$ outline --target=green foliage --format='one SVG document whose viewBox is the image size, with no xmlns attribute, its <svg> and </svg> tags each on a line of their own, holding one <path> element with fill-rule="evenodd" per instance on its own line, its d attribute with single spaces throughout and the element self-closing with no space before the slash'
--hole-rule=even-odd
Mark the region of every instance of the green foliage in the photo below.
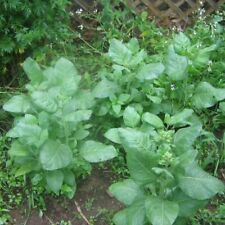
<svg viewBox="0 0 225 225">
<path fill-rule="evenodd" d="M 3 107 L 6 111 L 11 112 L 15 117 L 14 126 L 7 134 L 7 136 L 14 139 L 9 150 L 9 154 L 15 166 L 15 176 L 28 175 L 33 185 L 43 185 L 46 189 L 59 195 L 60 190 L 69 197 L 72 198 L 76 189 L 76 177 L 90 171 L 90 164 L 87 162 L 98 162 L 108 160 L 113 158 L 118 154 L 113 146 L 107 146 L 101 143 L 90 141 L 84 141 L 89 134 L 88 130 L 92 125 L 87 123 L 91 116 L 92 112 L 91 107 L 95 104 L 95 100 L 91 94 L 90 90 L 81 89 L 79 84 L 81 79 L 72 63 L 64 58 L 60 58 L 53 67 L 48 67 L 43 70 L 34 60 L 28 58 L 23 65 L 25 71 L 31 81 L 26 86 L 27 93 L 12 97 Z"/>
<path fill-rule="evenodd" d="M 139 225 L 150 223 L 154 225 L 163 224 L 168 225 L 179 224 L 195 214 L 197 210 L 205 205 L 208 200 L 218 193 L 224 191 L 224 184 L 216 178 L 205 172 L 198 163 L 197 152 L 194 145 L 198 137 L 204 134 L 201 120 L 197 115 L 203 110 L 212 106 L 225 99 L 225 89 L 214 87 L 209 83 L 196 76 L 206 66 L 209 59 L 210 52 L 214 50 L 215 46 L 200 48 L 192 44 L 189 38 L 182 33 L 175 36 L 162 62 L 154 62 L 154 66 L 149 66 L 149 71 L 143 69 L 151 59 L 144 51 L 139 49 L 137 40 L 133 39 L 126 44 L 115 40 L 111 42 L 108 55 L 113 61 L 112 72 L 104 73 L 101 78 L 108 81 L 111 85 L 104 85 L 103 90 L 110 90 L 103 98 L 99 98 L 98 107 L 108 108 L 99 115 L 109 115 L 117 119 L 117 128 L 111 128 L 105 134 L 106 138 L 125 148 L 127 164 L 131 178 L 112 185 L 109 190 L 116 198 L 128 207 L 115 215 L 113 220 L 116 225 L 135 224 Z M 120 103 L 119 99 L 121 95 L 127 96 L 126 102 Z M 119 110 L 115 111 L 115 104 Z M 195 76 L 195 83 L 192 82 Z M 123 49 L 119 53 L 118 49 Z"/>
<path fill-rule="evenodd" d="M 191 216 L 193 216 L 198 208 L 204 206 L 206 200 L 218 193 L 224 191 L 224 184 L 201 169 L 198 164 L 196 157 L 196 152 L 193 148 L 193 143 L 198 135 L 193 138 L 193 132 L 185 132 L 191 129 L 196 129 L 196 127 L 189 127 L 180 129 L 175 134 L 175 130 L 165 130 L 161 128 L 156 129 L 149 125 L 150 132 L 147 134 L 141 131 L 142 127 L 132 128 L 118 128 L 117 131 L 121 142 L 127 154 L 127 163 L 130 173 L 131 179 L 116 183 L 111 186 L 109 190 L 116 198 L 128 207 L 114 216 L 114 220 L 115 224 L 145 224 L 148 220 L 152 225 L 165 224 L 174 224 L 175 220 L 179 220 L 184 218 L 188 219 Z M 133 210 L 142 213 L 133 214 Z M 182 149 L 178 146 L 186 146 Z M 198 133 L 201 128 L 198 128 Z"/>
<path fill-rule="evenodd" d="M 1 38 L 0 43 L 0 53 L 1 61 L 0 68 L 4 75 L 7 71 L 7 69 L 11 69 L 10 66 L 14 65 L 14 70 L 19 67 L 18 63 L 22 63 L 27 54 L 32 55 L 39 60 L 45 59 L 53 45 L 58 44 L 66 39 L 70 42 L 72 35 L 69 26 L 69 15 L 66 10 L 71 2 L 67 0 L 47 1 L 31 1 L 12 0 L 8 1 L 3 1 L 2 3 L 0 21 L 0 34 Z"/>
</svg>

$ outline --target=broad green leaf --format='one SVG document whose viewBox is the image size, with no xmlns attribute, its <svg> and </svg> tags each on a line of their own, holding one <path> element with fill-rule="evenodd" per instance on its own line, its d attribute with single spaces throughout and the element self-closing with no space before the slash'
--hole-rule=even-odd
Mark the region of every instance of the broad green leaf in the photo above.
<svg viewBox="0 0 225 225">
<path fill-rule="evenodd" d="M 41 69 L 37 63 L 31 58 L 27 58 L 23 64 L 23 68 L 26 73 L 32 84 L 39 84 L 43 79 L 43 73 Z"/>
<path fill-rule="evenodd" d="M 76 140 L 82 140 L 88 136 L 90 132 L 84 129 L 80 129 L 76 130 L 75 136 Z"/>
<path fill-rule="evenodd" d="M 40 151 L 40 161 L 42 165 L 43 169 L 53 171 L 51 170 L 55 170 L 67 167 L 70 163 L 72 160 L 72 153 L 70 149 L 67 145 L 63 144 L 62 144 L 58 141 L 48 140 L 42 147 Z"/>
<path fill-rule="evenodd" d="M 175 36 L 173 40 L 173 44 L 175 51 L 179 54 L 185 53 L 191 45 L 190 39 L 182 32 L 181 32 Z"/>
<path fill-rule="evenodd" d="M 140 50 L 139 43 L 137 38 L 131 38 L 130 40 L 126 45 L 129 50 L 134 54 L 138 52 Z"/>
<path fill-rule="evenodd" d="M 118 128 L 112 128 L 108 130 L 104 135 L 106 138 L 115 143 L 120 144 L 121 144 L 121 142 L 118 131 L 120 129 Z"/>
<path fill-rule="evenodd" d="M 54 99 L 53 99 L 49 96 L 47 92 L 37 91 L 36 91 L 32 93 L 31 97 L 33 101 L 33 103 L 41 109 L 46 111 L 47 112 L 52 113 L 56 112 L 56 111 L 58 107 Z"/>
<path fill-rule="evenodd" d="M 106 98 L 111 96 L 117 92 L 118 92 L 119 88 L 116 84 L 106 79 L 104 79 L 98 83 L 95 87 L 93 91 L 93 93 L 94 97 L 99 98 Z"/>
<path fill-rule="evenodd" d="M 149 135 L 140 131 L 134 129 L 128 128 L 120 128 L 118 131 L 119 137 L 122 144 L 126 151 L 140 151 L 145 150 L 149 151 L 151 146 L 151 141 L 150 143 Z"/>
<path fill-rule="evenodd" d="M 121 111 L 121 105 L 117 104 L 113 104 L 112 107 L 112 109 L 116 115 L 119 115 Z"/>
<path fill-rule="evenodd" d="M 175 53 L 174 48 L 172 45 L 170 46 L 169 47 L 168 52 L 166 60 L 166 72 L 171 79 L 175 81 L 177 81 L 185 79 L 187 75 L 188 60 L 185 56 L 181 56 Z"/>
<path fill-rule="evenodd" d="M 83 121 L 89 120 L 91 116 L 92 112 L 91 110 L 80 110 L 76 111 L 64 116 L 64 120 L 68 122 L 73 122 L 77 123 Z"/>
<path fill-rule="evenodd" d="M 31 109 L 31 105 L 30 102 L 29 97 L 28 97 L 24 95 L 16 95 L 18 96 L 14 96 L 8 101 L 3 105 L 3 109 L 6 111 L 14 113 L 26 113 Z"/>
<path fill-rule="evenodd" d="M 131 60 L 127 66 L 132 67 L 134 67 L 140 64 L 145 59 L 147 55 L 146 51 L 142 49 L 142 50 L 137 53 L 134 55 L 133 56 Z"/>
<path fill-rule="evenodd" d="M 113 217 L 113 223 L 116 225 L 128 225 L 127 209 L 124 209 L 116 213 Z"/>
<path fill-rule="evenodd" d="M 176 160 L 173 161 L 173 165 L 177 168 L 178 165 L 178 168 L 184 168 L 184 169 L 189 165 L 195 162 L 196 158 L 198 154 L 198 152 L 197 151 L 192 149 L 187 149 L 189 150 L 183 153 L 174 159 Z M 179 169 L 175 169 L 177 170 Z"/>
<path fill-rule="evenodd" d="M 21 176 L 29 173 L 35 170 L 40 169 L 37 161 L 33 160 L 28 160 L 30 161 L 27 161 L 16 170 L 15 177 Z"/>
<path fill-rule="evenodd" d="M 179 112 L 176 114 L 170 117 L 166 122 L 168 125 L 185 125 L 189 123 L 188 120 L 192 115 L 193 114 L 193 110 L 191 109 L 186 109 L 182 110 L 181 112 Z"/>
<path fill-rule="evenodd" d="M 55 69 L 57 72 L 60 79 L 59 79 L 61 83 L 60 84 L 60 85 L 62 89 L 62 93 L 66 94 L 67 95 L 71 95 L 75 93 L 75 92 L 78 88 L 81 77 L 79 76 L 77 71 L 73 63 L 68 60 L 64 58 L 60 58 L 56 63 L 55 65 Z"/>
<path fill-rule="evenodd" d="M 198 136 L 199 136 L 202 129 L 201 126 L 191 126 L 189 127 L 180 129 L 175 133 L 174 138 L 174 142 L 176 149 L 176 153 L 180 155 L 180 154 L 185 153 L 185 152 L 193 149 L 192 146 Z"/>
<path fill-rule="evenodd" d="M 200 109 L 202 108 L 206 108 L 210 107 L 214 105 L 219 101 L 221 101 L 225 99 L 225 89 L 220 88 L 216 88 L 214 87 L 210 84 L 206 82 L 203 82 L 199 83 L 196 89 L 192 100 L 193 104 L 195 107 Z"/>
<path fill-rule="evenodd" d="M 8 152 L 11 157 L 26 157 L 30 155 L 30 153 L 27 147 L 27 146 L 22 145 L 19 141 L 14 141 L 11 145 L 11 147 L 9 151 Z"/>
<path fill-rule="evenodd" d="M 145 204 L 146 214 L 149 220 L 152 224 L 153 225 L 172 225 L 175 221 L 178 215 L 179 211 L 179 207 L 177 203 L 175 202 L 165 200 L 161 199 L 158 197 L 148 197 L 145 202 Z"/>
<path fill-rule="evenodd" d="M 126 126 L 134 128 L 135 127 L 139 124 L 140 120 L 140 116 L 136 110 L 134 110 L 136 109 L 130 106 L 128 106 L 124 111 L 123 115 L 123 119 Z"/>
<path fill-rule="evenodd" d="M 63 183 L 64 175 L 62 172 L 63 171 L 57 170 L 53 170 L 55 171 L 49 171 L 45 173 L 45 177 L 47 182 L 47 184 L 51 191 L 52 191 L 56 194 L 59 194 L 59 192 L 61 188 Z"/>
<path fill-rule="evenodd" d="M 111 185 L 109 189 L 109 192 L 121 202 L 125 204 L 126 205 L 131 205 L 134 201 L 135 199 L 139 197 L 143 197 L 144 193 L 143 192 L 140 188 L 133 180 L 129 179 L 128 179 L 121 182 L 117 182 L 117 183 Z"/>
<path fill-rule="evenodd" d="M 99 142 L 94 141 L 90 140 L 91 141 L 87 141 L 81 146 L 80 151 L 80 153 L 83 158 L 89 162 L 95 163 L 97 162 L 101 162 L 112 159 L 112 158 L 116 157 L 118 153 L 117 152 L 115 148 L 111 145 L 105 145 Z"/>
<path fill-rule="evenodd" d="M 127 154 L 127 163 L 130 174 L 132 179 L 139 184 L 148 184 L 152 182 L 155 182 L 157 177 L 153 171 L 152 172 L 152 168 L 157 166 L 158 162 L 158 157 L 153 153 L 145 151 L 132 151 L 128 153 Z"/>
<path fill-rule="evenodd" d="M 225 187 L 223 183 L 216 178 L 212 176 L 204 171 L 198 166 L 195 164 L 190 164 L 186 169 L 185 174 L 182 174 L 178 175 L 178 184 L 182 191 L 190 197 L 194 199 L 200 200 L 204 200 L 208 199 L 212 197 L 216 194 L 225 190 Z"/>
<path fill-rule="evenodd" d="M 193 199 L 186 195 L 185 193 L 178 189 L 173 194 L 173 198 L 172 196 L 173 201 L 177 202 L 179 206 L 179 216 L 182 217 L 190 217 L 194 216 L 194 215 L 198 209 L 203 207 L 205 205 L 206 201 L 204 201 Z"/>
<path fill-rule="evenodd" d="M 113 222 L 117 225 L 143 225 L 145 222 L 145 217 L 144 202 L 142 201 L 138 201 L 136 202 L 127 208 L 117 213 L 113 218 Z"/>
<path fill-rule="evenodd" d="M 163 64 L 159 63 L 154 63 L 150 64 L 146 64 L 141 67 L 137 74 L 137 78 L 141 81 L 150 80 L 152 80 L 156 78 L 162 74 L 164 72 L 165 68 Z"/>
<path fill-rule="evenodd" d="M 154 127 L 155 128 L 160 129 L 158 128 L 163 128 L 164 126 L 163 122 L 157 115 L 147 112 L 143 114 L 142 117 L 142 121 L 147 123 Z"/>
<path fill-rule="evenodd" d="M 22 138 L 23 142 L 26 142 L 26 144 L 34 145 L 37 147 L 38 147 L 43 144 L 46 139 L 48 138 L 48 134 L 47 130 L 42 130 L 38 124 L 37 118 L 32 115 L 28 114 L 26 114 L 23 118 L 19 119 L 15 125 L 7 134 L 8 137 L 17 138 Z"/>
<path fill-rule="evenodd" d="M 131 96 L 129 95 L 131 94 L 120 94 L 118 98 L 118 104 L 123 105 L 127 103 L 128 102 L 129 102 Z"/>
<path fill-rule="evenodd" d="M 88 109 L 92 107 L 95 103 L 94 97 L 92 93 L 88 90 L 79 90 L 74 97 L 74 102 L 76 110 L 77 109 Z"/>
<path fill-rule="evenodd" d="M 111 41 L 108 53 L 109 56 L 112 60 L 115 63 L 126 66 L 129 65 L 132 58 L 132 54 L 131 50 L 128 49 L 125 44 L 124 44 L 120 41 L 115 39 L 111 39 L 113 40 Z"/>
<path fill-rule="evenodd" d="M 215 44 L 213 45 L 212 45 L 208 47 L 202 49 L 198 49 L 200 50 L 195 55 L 193 59 L 193 65 L 196 67 L 202 67 L 206 65 L 209 61 L 210 56 L 211 52 L 215 50 L 217 47 L 217 45 Z"/>
</svg>

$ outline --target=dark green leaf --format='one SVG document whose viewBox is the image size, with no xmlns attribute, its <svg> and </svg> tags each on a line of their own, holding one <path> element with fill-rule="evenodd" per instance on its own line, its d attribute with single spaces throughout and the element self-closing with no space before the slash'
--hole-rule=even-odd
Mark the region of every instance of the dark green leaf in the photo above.
<svg viewBox="0 0 225 225">
<path fill-rule="evenodd" d="M 59 192 L 62 186 L 63 182 L 64 176 L 62 172 L 58 170 L 53 170 L 55 171 L 50 171 L 46 173 L 45 172 L 45 176 L 47 183 L 47 184 L 51 191 L 52 191 L 56 194 L 59 194 Z"/>
</svg>

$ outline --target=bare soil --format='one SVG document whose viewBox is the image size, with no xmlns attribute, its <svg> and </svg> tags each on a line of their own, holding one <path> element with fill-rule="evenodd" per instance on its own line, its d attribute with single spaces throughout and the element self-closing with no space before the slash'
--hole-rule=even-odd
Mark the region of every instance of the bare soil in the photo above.
<svg viewBox="0 0 225 225">
<path fill-rule="evenodd" d="M 88 177 L 78 185 L 78 189 L 76 194 L 75 199 L 70 200 L 63 198 L 57 198 L 47 197 L 46 199 L 47 211 L 40 217 L 38 210 L 33 210 L 29 213 L 24 213 L 25 211 L 29 211 L 26 207 L 22 207 L 11 211 L 11 215 L 13 219 L 13 225 L 59 225 L 63 224 L 62 221 L 70 221 L 72 225 L 89 225 L 84 218 L 85 216 L 90 223 L 90 225 L 110 225 L 111 216 L 122 207 L 114 198 L 110 197 L 107 191 L 108 187 L 113 183 L 113 173 L 107 169 L 101 170 L 96 169 L 92 171 L 92 175 Z"/>
</svg>

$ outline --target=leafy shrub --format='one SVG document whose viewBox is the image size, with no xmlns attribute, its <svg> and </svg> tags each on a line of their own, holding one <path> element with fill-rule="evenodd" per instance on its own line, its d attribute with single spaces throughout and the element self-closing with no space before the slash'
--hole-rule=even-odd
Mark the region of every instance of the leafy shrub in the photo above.
<svg viewBox="0 0 225 225">
<path fill-rule="evenodd" d="M 117 153 L 113 146 L 108 146 L 92 140 L 84 141 L 89 134 L 88 130 L 92 125 L 88 122 L 92 113 L 91 107 L 96 103 L 90 91 L 81 89 L 79 85 L 81 78 L 73 64 L 64 58 L 60 58 L 53 67 L 49 67 L 42 70 L 36 62 L 29 57 L 22 66 L 31 81 L 26 86 L 27 93 L 14 96 L 7 102 L 3 106 L 4 110 L 12 113 L 15 117 L 14 126 L 7 134 L 8 137 L 16 139 L 12 143 L 9 153 L 14 163 L 16 169 L 15 176 L 19 176 L 28 174 L 33 185 L 40 185 L 57 194 L 60 191 L 72 198 L 76 189 L 75 177 L 90 171 L 90 166 L 89 162 L 100 162 L 115 157 Z"/>
<path fill-rule="evenodd" d="M 94 96 L 98 99 L 98 103 L 94 113 L 105 121 L 109 120 L 109 124 L 118 123 L 120 125 L 125 112 L 129 113 L 130 110 L 134 110 L 138 113 L 141 113 L 147 109 L 156 114 L 162 113 L 166 113 L 168 117 L 177 113 L 186 108 L 191 108 L 195 111 L 198 112 L 205 108 L 211 107 L 219 101 L 225 99 L 224 89 L 219 89 L 214 87 L 209 83 L 203 80 L 200 74 L 208 63 L 210 54 L 216 47 L 216 44 L 209 47 L 201 48 L 195 45 L 191 45 L 191 41 L 183 33 L 179 33 L 174 39 L 170 45 L 167 53 L 165 57 L 157 56 L 148 56 L 146 52 L 140 49 L 137 39 L 131 39 L 126 45 L 119 40 L 113 39 L 110 46 L 108 54 L 113 63 L 111 71 L 102 71 L 100 74 L 100 80 L 95 87 L 93 91 Z M 183 113 L 189 115 L 190 111 Z M 101 116 L 108 115 L 106 118 Z M 128 106 L 134 108 L 125 108 Z M 133 123 L 136 123 L 134 118 Z M 193 84 L 193 78 L 195 81 Z M 117 123 L 113 118 L 117 120 Z"/>
<path fill-rule="evenodd" d="M 69 15 L 66 10 L 70 1 L 66 0 L 56 0 L 44 1 L 40 0 L 34 1 L 24 0 L 26 1 L 17 0 L 19 1 L 11 0 L 9 1 L 3 1 L 1 8 L 0 25 L 0 34 L 1 38 L 0 43 L 0 53 L 1 61 L 0 68 L 3 73 L 6 73 L 10 66 L 15 70 L 19 65 L 17 64 L 22 63 L 27 54 L 31 55 L 34 53 L 36 57 L 40 60 L 44 59 L 46 51 L 49 53 L 52 45 L 61 41 L 70 40 L 72 35 L 71 31 L 69 29 Z M 39 47 L 44 46 L 46 47 Z"/>
<path fill-rule="evenodd" d="M 207 200 L 219 192 L 225 191 L 223 183 L 201 169 L 197 159 L 198 153 L 194 148 L 195 140 L 206 132 L 202 127 L 202 121 L 197 115 L 203 113 L 205 109 L 212 107 L 219 102 L 225 100 L 225 89 L 214 87 L 199 75 L 209 61 L 210 53 L 218 46 L 200 47 L 191 44 L 190 38 L 179 32 L 172 41 L 164 58 L 158 57 L 148 57 L 145 51 L 139 49 L 137 40 L 133 39 L 126 44 L 114 39 L 111 43 L 108 54 L 113 63 L 111 72 L 103 72 L 100 80 L 93 91 L 95 97 L 100 99 L 96 113 L 101 116 L 107 115 L 107 117 L 115 118 L 114 122 L 108 123 L 106 127 L 115 125 L 105 133 L 105 137 L 117 144 L 121 144 L 126 152 L 127 163 L 131 178 L 112 185 L 109 190 L 118 200 L 125 204 L 127 208 L 117 213 L 114 217 L 115 225 L 136 224 L 145 224 L 149 222 L 154 225 L 165 224 L 185 224 L 187 218 L 193 215 L 197 209 L 205 205 Z"/>
</svg>

